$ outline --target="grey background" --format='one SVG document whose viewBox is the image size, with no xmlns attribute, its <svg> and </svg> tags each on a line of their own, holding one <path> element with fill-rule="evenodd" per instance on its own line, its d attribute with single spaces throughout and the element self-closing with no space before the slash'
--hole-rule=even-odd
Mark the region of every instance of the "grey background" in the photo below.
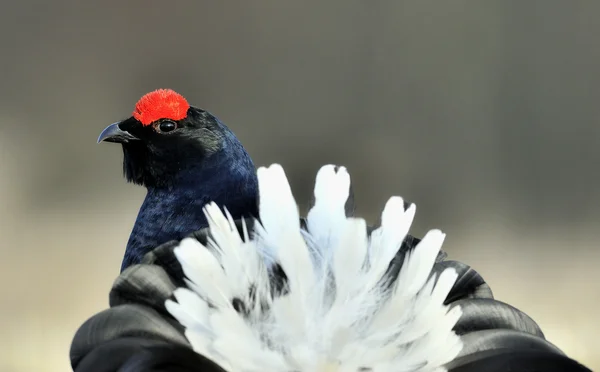
<svg viewBox="0 0 600 372">
<path fill-rule="evenodd" d="M 497 297 L 525 311 L 538 321 L 551 341 L 593 369 L 600 368 L 596 344 L 600 290 L 598 269 L 600 158 L 600 43 L 600 2 L 586 1 L 333 1 L 167 1 L 144 0 L 88 2 L 59 0 L 2 3 L 0 10 L 0 213 L 1 260 L 0 353 L 1 371 L 68 371 L 68 347 L 74 331 L 88 317 L 107 306 L 107 292 L 118 271 L 124 247 L 145 190 L 125 183 L 121 176 L 121 150 L 113 144 L 95 145 L 96 136 L 106 125 L 129 116 L 138 97 L 151 90 L 165 86 L 183 93 L 192 104 L 212 111 L 235 131 L 259 166 L 279 162 L 284 166 L 300 202 L 307 202 L 316 170 L 324 163 L 345 164 L 353 176 L 360 213 L 374 223 L 388 196 L 401 195 L 419 206 L 413 233 L 421 235 L 431 228 L 442 228 L 448 235 L 445 247 L 451 257 L 473 265 L 488 280 Z"/>
</svg>

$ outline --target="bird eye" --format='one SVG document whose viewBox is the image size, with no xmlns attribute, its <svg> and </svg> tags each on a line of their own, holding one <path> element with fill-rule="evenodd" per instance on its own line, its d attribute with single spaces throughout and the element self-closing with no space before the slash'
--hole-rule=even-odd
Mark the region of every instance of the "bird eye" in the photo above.
<svg viewBox="0 0 600 372">
<path fill-rule="evenodd" d="M 175 122 L 171 121 L 164 121 L 160 123 L 159 124 L 157 128 L 158 128 L 159 132 L 161 132 L 165 133 L 170 132 L 176 129 L 177 128 L 177 124 Z"/>
</svg>

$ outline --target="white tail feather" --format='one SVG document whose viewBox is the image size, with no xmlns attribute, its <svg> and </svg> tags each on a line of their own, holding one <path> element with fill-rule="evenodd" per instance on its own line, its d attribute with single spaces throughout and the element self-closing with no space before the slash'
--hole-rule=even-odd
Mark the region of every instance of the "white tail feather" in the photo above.
<svg viewBox="0 0 600 372">
<path fill-rule="evenodd" d="M 249 240 L 245 224 L 241 238 L 228 212 L 223 213 L 215 204 L 209 204 L 205 209 L 211 234 L 207 247 L 192 239 L 184 239 L 174 251 L 182 266 L 189 289 L 181 288 L 174 292 L 176 301 L 167 301 L 166 308 L 186 329 L 186 336 L 196 352 L 210 358 L 230 372 L 260 371 L 277 372 L 361 371 L 420 372 L 445 371 L 444 365 L 454 359 L 462 348 L 461 340 L 452 330 L 461 314 L 459 306 L 449 310 L 443 303 L 458 276 L 453 269 L 447 269 L 437 277 L 430 272 L 445 236 L 438 230 L 431 230 L 413 251 L 406 252 L 397 280 L 391 284 L 385 277 L 390 264 L 400 248 L 414 218 L 415 205 L 405 209 L 402 198 L 392 197 L 383 209 L 381 226 L 368 239 L 365 220 L 346 217 L 344 207 L 349 195 L 350 178 L 345 168 L 327 165 L 318 172 L 315 184 L 315 206 L 308 212 L 306 230 L 301 229 L 297 206 L 281 165 L 258 169 L 261 225 L 255 224 L 255 238 Z M 287 279 L 283 294 L 273 294 L 269 274 L 274 263 L 279 264 Z"/>
</svg>

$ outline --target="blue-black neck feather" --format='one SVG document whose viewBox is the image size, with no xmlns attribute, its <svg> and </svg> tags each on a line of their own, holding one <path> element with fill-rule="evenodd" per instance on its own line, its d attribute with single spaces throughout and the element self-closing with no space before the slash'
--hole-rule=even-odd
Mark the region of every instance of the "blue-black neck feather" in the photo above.
<svg viewBox="0 0 600 372">
<path fill-rule="evenodd" d="M 195 231 L 208 226 L 203 207 L 212 200 L 222 207 L 226 207 L 234 219 L 244 217 L 257 216 L 257 206 L 258 184 L 254 164 L 243 147 L 229 130 L 225 128 L 219 149 L 194 166 L 188 166 L 177 172 L 169 187 L 147 186 L 147 195 L 142 205 L 126 248 L 121 270 L 140 262 L 144 255 L 161 244 L 173 240 L 180 240 Z"/>
</svg>

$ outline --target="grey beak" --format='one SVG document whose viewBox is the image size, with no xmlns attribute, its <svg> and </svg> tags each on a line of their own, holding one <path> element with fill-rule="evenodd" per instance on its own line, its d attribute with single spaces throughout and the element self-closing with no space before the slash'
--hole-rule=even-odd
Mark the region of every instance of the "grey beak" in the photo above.
<svg viewBox="0 0 600 372">
<path fill-rule="evenodd" d="M 126 131 L 122 130 L 119 126 L 120 122 L 118 122 L 110 125 L 103 130 L 100 134 L 98 138 L 97 143 L 103 142 L 126 143 L 130 141 L 135 141 L 140 139 Z"/>
</svg>

